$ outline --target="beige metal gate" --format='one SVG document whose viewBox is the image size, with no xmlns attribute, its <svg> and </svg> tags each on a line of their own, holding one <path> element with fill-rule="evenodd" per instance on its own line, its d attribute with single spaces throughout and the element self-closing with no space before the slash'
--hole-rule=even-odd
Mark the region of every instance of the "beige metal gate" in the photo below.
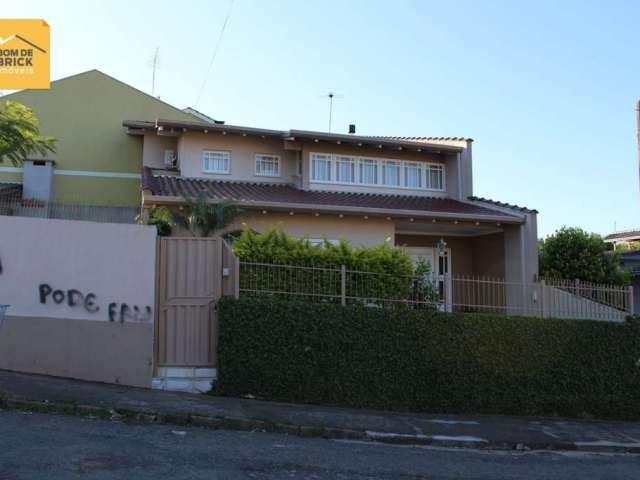
<svg viewBox="0 0 640 480">
<path fill-rule="evenodd" d="M 156 354 L 156 367 L 216 367 L 217 360 L 216 355 L 218 331 L 218 321 L 215 307 L 217 300 L 224 294 L 235 294 L 237 277 L 236 260 L 226 243 L 221 238 L 188 238 L 167 237 L 158 239 L 157 263 Z"/>
</svg>

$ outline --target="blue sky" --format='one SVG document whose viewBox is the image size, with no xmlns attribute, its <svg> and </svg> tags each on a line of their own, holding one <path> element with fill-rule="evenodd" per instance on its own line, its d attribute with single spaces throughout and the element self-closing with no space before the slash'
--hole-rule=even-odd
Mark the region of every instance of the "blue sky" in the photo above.
<svg viewBox="0 0 640 480">
<path fill-rule="evenodd" d="M 605 234 L 612 230 L 640 226 L 638 167 L 635 133 L 635 102 L 640 96 L 640 62 L 637 21 L 640 16 L 640 1 L 537 1 L 533 2 L 497 1 L 275 1 L 235 0 L 224 38 L 197 108 L 228 123 L 272 128 L 326 130 L 328 115 L 327 101 L 320 96 L 332 90 L 344 96 L 335 104 L 333 130 L 345 132 L 349 123 L 357 124 L 359 134 L 464 136 L 473 137 L 475 194 L 539 209 L 539 235 L 544 236 L 566 224 Z M 95 67 L 142 90 L 151 91 L 150 60 L 156 47 L 161 49 L 156 91 L 166 101 L 180 107 L 194 106 L 231 0 L 201 1 L 23 1 L 3 4 L 4 18 L 45 18 L 52 27 L 52 77 L 56 79 Z"/>
</svg>

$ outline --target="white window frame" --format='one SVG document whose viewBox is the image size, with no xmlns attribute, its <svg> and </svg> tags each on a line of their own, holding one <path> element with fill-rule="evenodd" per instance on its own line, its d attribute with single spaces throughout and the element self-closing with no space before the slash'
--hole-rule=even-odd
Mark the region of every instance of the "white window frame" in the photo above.
<svg viewBox="0 0 640 480">
<path fill-rule="evenodd" d="M 424 178 L 425 182 L 424 183 L 425 189 L 429 190 L 438 191 L 444 191 L 446 188 L 446 170 L 444 164 L 437 164 L 432 163 L 425 165 L 424 172 Z M 430 172 L 433 168 L 441 171 L 441 179 L 442 187 L 441 189 L 435 188 L 431 186 L 431 181 Z"/>
<path fill-rule="evenodd" d="M 382 161 L 382 181 L 381 186 L 391 188 L 399 188 L 403 186 L 403 161 L 391 160 L 386 159 Z M 387 169 L 391 168 L 396 169 L 397 173 L 397 183 L 387 183 Z"/>
<path fill-rule="evenodd" d="M 262 153 L 255 153 L 254 158 L 255 176 L 276 178 L 281 177 L 281 157 L 278 155 Z M 259 160 L 267 158 L 271 160 L 275 159 L 276 163 L 276 174 L 264 173 L 259 173 L 258 166 Z"/>
<path fill-rule="evenodd" d="M 231 151 L 227 150 L 218 150 L 204 149 L 202 152 L 202 172 L 208 174 L 230 174 L 231 162 Z M 206 168 L 207 161 L 206 156 L 207 153 L 222 154 L 226 156 L 227 160 L 226 164 L 228 168 L 225 170 L 210 170 Z"/>
<path fill-rule="evenodd" d="M 372 158 L 359 157 L 357 160 L 358 170 L 357 182 L 359 185 L 370 186 L 378 186 L 381 173 L 380 175 L 380 170 L 379 163 L 378 159 Z M 362 179 L 362 165 L 373 165 L 375 168 L 375 179 L 373 183 L 369 182 L 364 182 Z"/>
<path fill-rule="evenodd" d="M 335 165 L 334 157 L 332 154 L 322 153 L 311 153 L 309 157 L 310 172 L 310 176 L 311 182 L 318 183 L 335 183 L 335 171 L 334 173 Z M 322 180 L 314 179 L 315 170 L 313 165 L 315 156 L 320 156 L 325 157 L 322 161 L 328 161 L 329 165 L 329 170 L 328 168 L 329 176 L 329 180 Z"/>
<path fill-rule="evenodd" d="M 420 190 L 426 187 L 424 172 L 430 168 L 424 166 L 421 162 L 413 161 L 405 161 L 402 166 L 403 174 L 403 182 L 402 186 L 409 189 L 413 189 Z M 418 172 L 418 176 L 419 186 L 410 186 L 406 183 L 408 183 L 407 169 L 414 169 L 417 168 Z"/>
<path fill-rule="evenodd" d="M 446 165 L 442 163 L 417 161 L 418 160 L 403 160 L 387 158 L 377 158 L 361 156 L 332 154 L 320 152 L 309 152 L 309 160 L 310 182 L 314 184 L 323 184 L 374 187 L 398 190 L 421 191 L 446 192 Z M 354 160 L 355 164 L 355 182 L 345 182 L 337 181 L 337 175 L 338 171 L 337 162 L 339 158 L 350 158 Z M 330 163 L 330 180 L 318 180 L 313 178 L 314 173 L 313 162 L 316 155 L 321 156 Z M 383 168 L 386 162 L 391 162 L 400 166 L 399 177 L 399 185 L 387 185 L 383 183 Z M 406 166 L 414 167 L 419 164 L 420 170 L 421 187 L 412 187 L 406 186 L 405 171 Z M 375 165 L 376 171 L 376 183 L 367 183 L 362 181 L 361 170 L 361 166 L 366 163 Z M 433 166 L 442 171 L 442 188 L 432 188 L 430 185 L 430 171 Z"/>
<path fill-rule="evenodd" d="M 334 177 L 336 182 L 343 184 L 356 184 L 358 181 L 358 162 L 356 157 L 345 155 L 334 155 L 335 171 Z M 352 174 L 353 181 L 339 180 L 340 166 L 341 163 L 347 163 L 351 164 L 353 175 Z"/>
</svg>

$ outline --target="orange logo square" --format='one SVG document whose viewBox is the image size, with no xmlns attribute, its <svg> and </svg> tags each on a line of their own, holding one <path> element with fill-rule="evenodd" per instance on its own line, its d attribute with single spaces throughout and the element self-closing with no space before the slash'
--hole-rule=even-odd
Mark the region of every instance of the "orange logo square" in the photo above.
<svg viewBox="0 0 640 480">
<path fill-rule="evenodd" d="M 50 28 L 46 21 L 39 19 L 0 19 L 0 89 L 50 89 Z"/>
</svg>

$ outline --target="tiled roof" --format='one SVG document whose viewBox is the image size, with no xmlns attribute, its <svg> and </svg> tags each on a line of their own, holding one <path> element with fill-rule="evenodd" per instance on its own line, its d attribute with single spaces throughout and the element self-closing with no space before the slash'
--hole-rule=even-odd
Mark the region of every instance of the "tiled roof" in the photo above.
<svg viewBox="0 0 640 480">
<path fill-rule="evenodd" d="M 604 237 L 604 240 L 614 240 L 628 238 L 635 238 L 640 237 L 640 230 L 628 230 L 615 232 Z"/>
<path fill-rule="evenodd" d="M 166 175 L 153 175 L 149 168 L 145 168 L 143 175 L 143 188 L 151 191 L 154 196 L 179 197 L 194 197 L 203 192 L 213 200 L 231 199 L 258 207 L 268 204 L 281 204 L 287 208 L 293 205 L 310 208 L 352 208 L 361 209 L 364 213 L 368 209 L 431 213 L 439 215 L 453 214 L 495 218 L 500 217 L 513 221 L 520 217 L 478 205 L 443 198 L 419 196 L 307 190 L 302 190 L 287 184 L 277 184 L 214 180 Z"/>
<path fill-rule="evenodd" d="M 426 143 L 434 141 L 473 141 L 473 139 L 464 137 L 453 137 L 431 136 L 372 136 L 369 138 L 374 138 L 396 140 L 406 141 L 421 142 Z"/>
<path fill-rule="evenodd" d="M 539 213 L 536 209 L 529 209 L 525 207 L 498 201 L 482 197 L 471 196 L 467 198 L 471 201 L 481 202 L 501 207 L 519 211 L 526 213 Z"/>
</svg>

